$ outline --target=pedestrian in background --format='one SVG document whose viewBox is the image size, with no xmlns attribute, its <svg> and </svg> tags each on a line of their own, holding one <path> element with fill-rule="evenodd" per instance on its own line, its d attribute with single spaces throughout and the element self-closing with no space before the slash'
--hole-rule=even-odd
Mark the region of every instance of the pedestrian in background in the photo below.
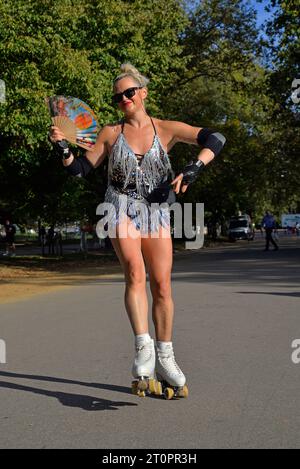
<svg viewBox="0 0 300 469">
<path fill-rule="evenodd" d="M 6 219 L 4 227 L 6 236 L 5 237 L 6 247 L 6 251 L 5 256 L 10 256 L 8 255 L 14 256 L 16 255 L 15 238 L 16 229 L 9 219 Z"/>
<path fill-rule="evenodd" d="M 48 253 L 49 255 L 52 254 L 54 255 L 54 242 L 55 232 L 54 225 L 51 225 L 49 229 L 48 230 L 47 235 Z"/>
<path fill-rule="evenodd" d="M 277 244 L 274 240 L 272 236 L 273 231 L 276 227 L 276 223 L 274 218 L 272 214 L 268 211 L 266 211 L 265 215 L 262 220 L 262 225 L 265 229 L 266 237 L 266 245 L 264 250 L 267 251 L 269 250 L 270 241 L 274 245 L 274 250 L 278 250 L 279 248 Z"/>
</svg>

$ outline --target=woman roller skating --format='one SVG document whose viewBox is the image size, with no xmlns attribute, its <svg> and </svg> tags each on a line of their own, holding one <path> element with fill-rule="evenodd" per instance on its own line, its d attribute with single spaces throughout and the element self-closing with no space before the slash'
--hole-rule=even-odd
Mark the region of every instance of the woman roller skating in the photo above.
<svg viewBox="0 0 300 469">
<path fill-rule="evenodd" d="M 162 120 L 150 117 L 146 112 L 144 103 L 148 93 L 147 86 L 149 80 L 138 72 L 131 64 L 124 64 L 121 68 L 122 73 L 113 81 L 113 100 L 124 114 L 123 119 L 117 123 L 106 125 L 100 130 L 94 149 L 75 159 L 58 127 L 51 127 L 50 139 L 62 158 L 65 169 L 72 175 L 85 177 L 91 169 L 99 166 L 108 155 L 108 186 L 104 201 L 111 204 L 106 217 L 111 242 L 123 269 L 126 283 L 125 296 L 125 306 L 135 337 L 135 356 L 131 373 L 135 379 L 131 388 L 136 395 L 143 396 L 149 392 L 158 395 L 162 394 L 168 399 L 175 397 L 186 397 L 188 393 L 185 376 L 176 362 L 173 349 L 172 336 L 174 309 L 171 288 L 171 277 L 173 249 L 170 228 L 170 215 L 168 203 L 160 205 L 150 205 L 156 202 L 171 201 L 170 196 L 174 193 L 185 192 L 189 184 L 193 182 L 206 165 L 220 152 L 225 142 L 223 135 L 211 129 L 191 126 L 181 122 Z M 177 141 L 202 146 L 197 159 L 189 163 L 176 178 L 173 172 L 168 154 Z M 149 334 L 148 321 L 148 303 L 146 287 L 146 271 L 148 271 L 151 291 L 153 300 L 152 315 L 155 330 L 156 344 Z M 171 184 L 172 189 L 166 199 L 166 184 Z"/>
</svg>

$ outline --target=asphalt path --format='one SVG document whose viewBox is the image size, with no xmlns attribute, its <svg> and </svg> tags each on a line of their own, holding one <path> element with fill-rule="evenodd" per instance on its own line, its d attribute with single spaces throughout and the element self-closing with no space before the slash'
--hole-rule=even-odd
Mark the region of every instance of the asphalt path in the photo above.
<svg viewBox="0 0 300 469">
<path fill-rule="evenodd" d="M 139 398 L 131 394 L 131 368 L 134 352 L 133 337 L 124 306 L 124 280 L 122 274 L 90 281 L 62 290 L 20 301 L 0 305 L 0 339 L 6 344 L 6 363 L 0 363 L 0 448 L 146 448 L 150 449 L 189 448 L 300 448 L 300 365 L 292 361 L 292 342 L 300 337 L 300 238 L 281 239 L 279 252 L 263 252 L 263 240 L 181 253 L 175 256 L 172 278 L 175 307 L 174 347 L 177 360 L 187 377 L 190 396 L 186 399 L 168 401 L 155 397 Z M 148 285 L 149 305 L 151 310 L 151 297 Z M 4 343 L 0 341 L 3 361 Z"/>
</svg>

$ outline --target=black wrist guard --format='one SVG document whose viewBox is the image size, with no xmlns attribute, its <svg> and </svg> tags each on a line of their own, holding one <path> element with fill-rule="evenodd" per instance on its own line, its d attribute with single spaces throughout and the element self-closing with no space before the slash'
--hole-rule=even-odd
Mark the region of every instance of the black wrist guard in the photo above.
<svg viewBox="0 0 300 469">
<path fill-rule="evenodd" d="M 93 168 L 92 162 L 91 164 L 84 154 L 80 156 L 75 158 L 74 159 L 70 165 L 66 166 L 65 165 L 65 169 L 70 175 L 80 177 L 85 177 Z"/>
<path fill-rule="evenodd" d="M 72 153 L 66 140 L 60 140 L 62 141 L 53 142 L 53 146 L 55 149 L 58 156 L 63 159 L 68 159 L 71 155 Z"/>
<path fill-rule="evenodd" d="M 182 183 L 183 185 L 193 183 L 196 179 L 201 171 L 204 169 L 205 165 L 202 160 L 197 160 L 197 162 L 193 161 L 190 161 L 186 167 L 184 168 L 182 172 L 183 176 Z"/>
<path fill-rule="evenodd" d="M 226 141 L 226 138 L 220 133 L 214 130 L 212 130 L 208 128 L 202 128 L 199 132 L 197 136 L 197 140 L 198 144 L 204 146 L 202 147 L 207 148 L 211 150 L 214 153 L 214 157 L 218 155 L 222 149 Z"/>
<path fill-rule="evenodd" d="M 48 140 L 51 144 L 55 150 L 57 155 L 61 158 L 64 159 L 66 159 L 70 157 L 72 153 L 69 147 L 67 140 L 55 141 L 57 142 L 52 141 L 50 137 L 50 131 L 48 134 Z"/>
</svg>

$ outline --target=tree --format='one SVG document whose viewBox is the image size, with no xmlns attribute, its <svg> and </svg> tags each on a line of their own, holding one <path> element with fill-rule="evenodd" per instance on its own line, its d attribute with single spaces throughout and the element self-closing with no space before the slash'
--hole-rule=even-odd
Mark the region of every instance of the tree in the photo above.
<svg viewBox="0 0 300 469">
<path fill-rule="evenodd" d="M 276 182 L 277 186 L 277 199 L 284 200 L 287 209 L 300 211 L 300 195 L 299 182 L 300 164 L 299 160 L 300 138 L 299 126 L 300 120 L 299 99 L 294 102 L 292 95 L 293 90 L 292 85 L 295 78 L 300 79 L 300 23 L 299 10 L 300 4 L 299 0 L 286 1 L 278 0 L 272 0 L 271 5 L 275 10 L 274 19 L 268 23 L 267 28 L 269 36 L 270 59 L 273 64 L 269 82 L 269 93 L 277 103 L 272 116 L 274 131 L 277 140 L 275 146 L 277 155 L 276 166 L 278 177 Z"/>
<path fill-rule="evenodd" d="M 190 21 L 181 40 L 188 59 L 188 70 L 179 80 L 165 100 L 162 107 L 168 117 L 177 120 L 182 120 L 196 126 L 215 128 L 223 133 L 227 139 L 225 148 L 212 164 L 206 169 L 199 179 L 180 200 L 189 201 L 195 200 L 204 202 L 207 216 L 224 219 L 241 210 L 259 217 L 265 208 L 271 201 L 273 179 L 270 179 L 270 167 L 275 156 L 272 147 L 273 136 L 270 120 L 275 104 L 272 97 L 268 96 L 268 72 L 263 65 L 263 42 L 260 38 L 255 23 L 255 15 L 253 10 L 240 1 L 217 0 L 210 2 L 204 1 L 198 4 L 196 9 L 190 12 Z M 191 158 L 199 152 L 198 148 L 181 145 L 174 148 L 174 163 L 178 171 Z"/>
<path fill-rule="evenodd" d="M 120 63 L 130 61 L 151 78 L 152 96 L 148 105 L 150 110 L 158 111 L 159 96 L 172 80 L 178 69 L 184 68 L 178 36 L 187 22 L 186 14 L 179 0 L 163 0 L 159 2 L 152 0 L 79 0 L 75 2 L 71 0 L 20 0 L 12 2 L 0 0 L 0 62 L 1 78 L 6 84 L 6 103 L 0 105 L 0 174 L 3 179 L 0 189 L 0 204 L 21 220 L 43 215 L 52 221 L 68 215 L 70 204 L 75 199 L 74 210 L 79 217 L 83 204 L 88 212 L 95 213 L 96 207 L 101 200 L 95 200 L 95 193 L 103 198 L 106 179 L 106 165 L 89 177 L 89 184 L 75 182 L 69 182 L 60 162 L 56 162 L 51 146 L 47 140 L 47 133 L 50 122 L 44 100 L 46 96 L 57 94 L 76 96 L 87 102 L 97 114 L 100 126 L 116 120 L 118 115 L 111 102 L 112 80 L 119 71 Z"/>
</svg>

